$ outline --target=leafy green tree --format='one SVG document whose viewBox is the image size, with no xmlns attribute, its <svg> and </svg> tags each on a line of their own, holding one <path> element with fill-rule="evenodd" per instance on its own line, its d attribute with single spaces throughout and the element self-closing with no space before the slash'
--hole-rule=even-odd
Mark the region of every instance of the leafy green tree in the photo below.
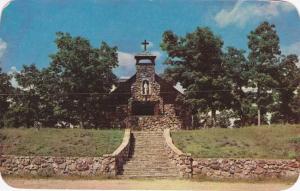
<svg viewBox="0 0 300 191">
<path fill-rule="evenodd" d="M 37 92 L 37 84 L 39 83 L 39 79 L 40 71 L 33 64 L 28 66 L 24 65 L 22 70 L 18 73 L 14 74 L 19 87 L 15 89 L 10 109 L 5 116 L 5 120 L 6 126 L 11 127 L 17 127 L 24 126 L 28 128 L 34 126 L 34 122 L 39 120 L 40 95 Z"/>
<path fill-rule="evenodd" d="M 297 55 L 289 55 L 284 57 L 281 62 L 279 66 L 277 74 L 274 76 L 277 81 L 276 93 L 278 91 L 278 98 L 275 104 L 275 112 L 273 118 L 272 116 L 272 121 L 275 122 L 294 123 L 298 121 L 299 113 L 295 111 L 294 107 L 295 103 L 297 106 L 297 101 L 295 100 L 297 88 L 300 84 L 300 69 L 295 65 L 299 62 Z"/>
<path fill-rule="evenodd" d="M 230 91 L 230 84 L 226 82 L 226 77 L 222 63 L 222 58 L 221 60 L 223 42 L 221 38 L 213 34 L 213 32 L 208 28 L 202 28 L 198 27 L 194 32 L 186 34 L 184 37 L 180 37 L 171 31 L 164 32 L 161 48 L 168 53 L 168 57 L 165 63 L 169 65 L 165 72 L 165 76 L 172 78 L 174 82 L 179 82 L 185 89 L 185 95 L 183 98 L 183 103 L 188 105 L 192 114 L 196 114 L 200 110 L 203 112 L 207 112 L 211 111 L 212 114 L 213 126 L 215 126 L 216 116 L 216 110 L 222 110 L 230 106 L 232 99 Z"/>
<path fill-rule="evenodd" d="M 239 119 L 239 124 L 242 126 L 252 123 L 253 115 L 253 109 L 251 100 L 252 96 L 251 91 L 247 90 L 249 83 L 249 75 L 250 77 L 249 69 L 249 65 L 248 61 L 244 55 L 246 51 L 237 49 L 233 47 L 228 47 L 226 51 L 223 56 L 223 64 L 225 69 L 226 77 L 227 75 L 227 80 L 231 85 L 232 92 L 233 96 L 233 100 L 231 108 L 237 115 Z"/>
<path fill-rule="evenodd" d="M 248 46 L 250 50 L 248 58 L 251 67 L 249 71 L 251 75 L 250 77 L 251 87 L 256 88 L 255 98 L 254 102 L 256 103 L 257 107 L 258 120 L 256 124 L 261 125 L 261 115 L 263 115 L 270 110 L 270 107 L 273 102 L 272 88 L 276 87 L 276 82 L 273 77 L 276 72 L 279 58 L 280 54 L 281 54 L 279 44 L 279 38 L 276 32 L 275 25 L 272 25 L 267 22 L 262 22 L 253 32 L 252 30 L 248 36 Z"/>
<path fill-rule="evenodd" d="M 3 122 L 3 118 L 5 114 L 8 110 L 10 103 L 9 105 L 8 99 L 10 98 L 9 94 L 12 93 L 12 87 L 10 81 L 10 76 L 5 73 L 2 72 L 2 68 L 0 68 L 0 127 L 3 127 L 4 123 Z"/>
<path fill-rule="evenodd" d="M 104 119 L 105 101 L 116 78 L 116 77 L 111 70 L 117 66 L 117 47 L 111 47 L 103 41 L 99 49 L 91 47 L 89 41 L 81 37 L 73 37 L 69 34 L 59 32 L 55 41 L 58 49 L 57 53 L 50 56 L 52 61 L 51 62 L 48 73 L 55 73 L 52 79 L 57 79 L 55 84 L 52 84 L 51 90 L 56 92 L 55 93 L 54 97 L 58 105 L 56 106 L 55 113 L 69 122 L 73 124 L 78 124 L 83 128 L 96 126 Z"/>
</svg>

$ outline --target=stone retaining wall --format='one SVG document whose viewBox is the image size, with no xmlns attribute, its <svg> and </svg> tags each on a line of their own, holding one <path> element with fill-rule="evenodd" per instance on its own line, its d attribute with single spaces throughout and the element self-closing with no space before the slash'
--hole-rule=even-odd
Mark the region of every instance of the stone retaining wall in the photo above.
<svg viewBox="0 0 300 191">
<path fill-rule="evenodd" d="M 160 131 L 164 131 L 164 129 L 178 130 L 181 129 L 182 124 L 180 119 L 177 117 L 171 116 L 159 115 L 157 116 L 131 116 L 129 120 L 130 127 L 136 128 L 141 130 Z"/>
<path fill-rule="evenodd" d="M 5 174 L 22 175 L 55 176 L 69 175 L 88 176 L 104 175 L 105 176 L 114 176 L 116 171 L 115 162 L 115 158 L 111 156 L 97 157 L 60 157 L 38 156 L 1 156 L 0 163 L 1 173 Z"/>
<path fill-rule="evenodd" d="M 128 158 L 129 154 L 131 133 L 129 129 L 125 129 L 124 137 L 122 144 L 118 148 L 113 154 L 107 154 L 100 157 L 64 157 L 42 156 L 23 156 L 1 155 L 0 158 L 0 170 L 3 174 L 26 175 L 51 176 L 62 176 L 66 175 L 85 176 L 95 176 L 99 175 L 106 176 L 116 176 L 122 169 L 123 164 Z"/>
<path fill-rule="evenodd" d="M 186 154 L 181 151 L 173 144 L 172 139 L 170 136 L 170 129 L 165 129 L 163 134 L 165 141 L 165 148 L 169 158 L 174 165 L 176 165 L 177 168 L 181 177 L 189 178 L 192 177 L 192 159 L 190 154 Z"/>
<path fill-rule="evenodd" d="M 170 136 L 170 130 L 166 129 L 164 132 L 164 136 L 166 143 L 166 151 L 169 155 L 169 157 L 178 168 L 182 177 L 205 177 L 217 179 L 226 179 L 230 178 L 243 179 L 271 178 L 297 178 L 300 173 L 300 162 L 295 160 L 284 160 L 276 159 L 272 160 L 266 159 L 214 159 L 192 158 L 190 154 L 186 154 L 181 151 L 174 145 L 171 137 Z"/>
<path fill-rule="evenodd" d="M 300 172 L 300 163 L 295 160 L 277 160 L 255 159 L 204 159 L 194 158 L 192 165 L 193 171 L 193 176 L 207 177 L 221 179 L 233 178 L 242 179 L 272 178 L 297 178 Z"/>
</svg>

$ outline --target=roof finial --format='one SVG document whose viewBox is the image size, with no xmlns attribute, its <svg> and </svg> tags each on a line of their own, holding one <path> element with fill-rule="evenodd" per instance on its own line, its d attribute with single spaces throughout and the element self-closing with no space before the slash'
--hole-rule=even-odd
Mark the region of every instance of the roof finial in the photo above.
<svg viewBox="0 0 300 191">
<path fill-rule="evenodd" d="M 147 45 L 151 44 L 148 42 L 146 41 L 148 40 L 143 40 L 145 41 L 141 43 L 144 47 L 144 52 L 148 51 L 147 50 Z"/>
</svg>

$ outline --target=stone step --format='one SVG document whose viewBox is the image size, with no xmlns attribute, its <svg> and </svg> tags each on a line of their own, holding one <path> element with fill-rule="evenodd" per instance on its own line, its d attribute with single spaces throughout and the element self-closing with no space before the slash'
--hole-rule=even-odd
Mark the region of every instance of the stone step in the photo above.
<svg viewBox="0 0 300 191">
<path fill-rule="evenodd" d="M 167 160 L 169 159 L 163 160 L 159 160 L 161 161 L 156 160 L 152 160 L 142 159 L 140 160 L 133 160 L 126 163 L 126 165 L 129 164 L 133 163 L 134 164 L 150 164 L 157 165 L 155 164 L 169 165 L 167 164 L 173 165 L 172 163 Z"/>
<path fill-rule="evenodd" d="M 149 153 L 150 155 L 159 154 L 167 155 L 168 154 L 164 152 L 167 152 L 163 149 L 159 149 L 151 150 L 147 151 L 147 150 L 136 149 L 138 150 L 134 149 L 132 154 L 138 153 L 139 154 L 143 153 L 144 154 Z"/>
<path fill-rule="evenodd" d="M 147 142 L 143 143 L 135 143 L 134 146 L 139 147 L 144 146 L 148 146 L 145 148 L 149 150 L 149 148 L 147 148 L 151 145 L 153 148 L 157 148 L 155 147 L 160 148 L 164 148 L 165 147 L 165 143 L 156 143 Z"/>
<path fill-rule="evenodd" d="M 129 172 L 131 173 L 124 173 L 121 175 L 128 176 L 178 176 L 178 173 L 171 173 L 155 172 L 150 172 L 146 173 L 140 172 L 131 172 L 133 173 Z"/>
<path fill-rule="evenodd" d="M 162 161 L 171 162 L 167 156 L 159 157 L 161 156 L 141 156 L 137 155 L 139 156 L 134 155 L 129 161 L 136 161 L 134 162 L 141 161 L 154 161 L 152 162 L 156 161 L 160 162 Z"/>
<path fill-rule="evenodd" d="M 126 172 L 145 172 L 143 171 L 150 172 L 177 172 L 177 169 L 170 167 L 166 168 L 168 167 L 161 168 L 163 167 L 159 168 L 154 168 L 147 166 L 149 167 L 145 166 L 137 166 L 140 167 L 135 169 L 127 167 L 123 167 L 123 170 Z"/>
<path fill-rule="evenodd" d="M 124 164 L 122 173 L 121 178 L 149 178 L 178 177 L 178 171 L 175 165 L 172 164 L 167 153 L 165 149 L 165 141 L 162 132 L 146 131 L 134 131 L 133 136 L 134 140 L 133 145 L 131 158 Z"/>
<path fill-rule="evenodd" d="M 168 158 L 168 155 L 164 154 L 159 155 L 161 154 L 159 153 L 147 153 L 141 152 L 137 152 L 133 154 L 132 153 L 131 159 L 140 158 L 138 157 L 147 158 L 149 157 L 154 158 L 158 158 L 156 159 L 163 158 Z"/>
<path fill-rule="evenodd" d="M 139 142 L 135 141 L 135 145 L 140 144 L 150 143 L 156 146 L 157 145 L 161 145 L 165 143 L 164 141 L 152 140 L 154 141 L 141 141 Z"/>
<path fill-rule="evenodd" d="M 144 144 L 134 145 L 134 148 L 135 146 L 134 150 L 142 149 L 146 151 L 157 150 L 165 150 L 164 147 L 165 149 L 164 145 L 160 145 L 154 146 L 150 143 L 148 144 L 146 144 L 142 145 Z M 150 144 L 152 147 L 151 149 L 147 147 L 149 147 Z"/>
<path fill-rule="evenodd" d="M 176 171 L 125 171 L 124 170 L 123 175 L 146 175 L 144 174 L 150 175 L 159 174 L 163 175 L 161 174 L 166 175 L 175 175 L 180 174 Z"/>
<path fill-rule="evenodd" d="M 157 133 L 153 132 L 149 133 L 135 133 L 134 131 L 133 136 L 143 136 L 147 135 L 152 136 L 162 137 L 163 135 L 163 133 Z"/>
<path fill-rule="evenodd" d="M 145 141 L 141 140 L 137 143 L 145 143 L 145 142 L 154 144 L 157 143 L 162 143 L 166 142 L 158 139 L 157 140 L 153 139 L 154 140 L 147 140 L 148 141 L 144 140 Z M 146 137 L 144 138 L 146 139 Z M 143 139 L 142 137 L 141 139 Z M 135 142 L 137 142 L 136 140 Z"/>
<path fill-rule="evenodd" d="M 155 160 L 137 160 L 125 162 L 127 163 L 124 165 L 139 164 L 147 164 L 163 166 L 176 166 L 173 163 L 168 161 L 168 158 L 167 160 L 163 160 L 159 161 Z"/>
<path fill-rule="evenodd" d="M 133 134 L 133 137 L 148 137 L 159 138 L 163 138 L 163 135 L 151 134 Z"/>
<path fill-rule="evenodd" d="M 134 144 L 135 148 L 139 148 L 144 147 L 144 150 L 150 150 L 150 148 L 147 148 L 151 145 L 152 146 L 151 150 L 154 149 L 158 148 L 161 149 L 165 148 L 165 144 L 163 143 L 155 145 L 156 144 L 150 143 L 145 143 L 139 144 L 141 143 L 137 144 Z"/>
<path fill-rule="evenodd" d="M 141 147 L 137 147 L 132 150 L 136 151 L 140 151 L 151 152 L 160 151 L 158 152 L 165 151 L 165 149 L 164 148 L 160 148 L 146 149 Z"/>
<path fill-rule="evenodd" d="M 136 149 L 133 149 L 134 152 L 132 153 L 143 153 L 158 154 L 163 153 L 166 151 L 164 149 L 160 149 L 156 148 L 158 149 L 148 150 L 143 149 L 145 150 L 143 150 L 140 148 Z"/>
<path fill-rule="evenodd" d="M 145 161 L 132 161 L 129 163 L 127 163 L 123 166 L 125 167 L 130 166 L 134 167 L 134 165 L 139 166 L 150 166 L 150 165 L 155 168 L 158 167 L 172 167 L 175 165 L 168 163 L 159 162 Z"/>
<path fill-rule="evenodd" d="M 163 138 L 164 137 L 152 136 L 147 135 L 143 136 L 133 136 L 133 137 L 136 141 L 136 139 L 143 139 L 149 141 L 154 141 L 155 140 L 160 141 L 164 141 Z M 142 141 L 144 140 L 140 140 Z"/>
<path fill-rule="evenodd" d="M 142 148 L 141 146 L 141 148 L 137 147 L 139 148 L 134 148 L 133 151 L 139 151 L 150 152 L 154 153 L 155 151 L 155 153 L 167 151 L 165 149 L 161 148 L 154 148 L 150 150 L 151 149 L 148 150 L 147 148 L 147 150 Z"/>
<path fill-rule="evenodd" d="M 130 160 L 137 161 L 141 160 L 152 161 L 164 161 L 169 159 L 170 158 L 166 155 L 162 155 L 160 156 L 147 154 L 143 155 L 143 156 L 139 154 L 136 154 L 132 155 Z"/>
<path fill-rule="evenodd" d="M 148 170 L 153 169 L 159 169 L 157 170 L 162 169 L 166 170 L 169 169 L 176 169 L 172 166 L 166 166 L 168 165 L 163 166 L 147 164 L 130 164 L 132 165 L 127 165 L 123 166 L 123 169 L 129 170 L 131 169 L 135 170 L 136 169 L 140 170 L 141 169 L 146 170 L 150 169 Z"/>
<path fill-rule="evenodd" d="M 176 169 L 172 166 L 159 166 L 147 164 L 138 164 L 136 165 L 127 165 L 123 166 L 123 169 L 129 170 L 133 169 L 131 170 L 141 170 L 139 169 L 146 170 L 155 169 L 159 170 L 161 169 L 165 170 L 170 169 Z"/>
<path fill-rule="evenodd" d="M 179 176 L 177 175 L 119 175 L 118 177 L 122 179 L 139 179 L 137 178 L 146 179 L 154 179 L 152 178 L 158 179 L 156 178 L 163 179 L 171 179 L 169 178 L 175 179 Z"/>
</svg>

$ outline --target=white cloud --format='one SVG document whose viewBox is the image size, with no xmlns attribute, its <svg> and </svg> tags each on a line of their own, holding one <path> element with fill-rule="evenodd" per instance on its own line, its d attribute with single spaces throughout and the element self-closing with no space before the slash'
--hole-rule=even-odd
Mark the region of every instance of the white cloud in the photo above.
<svg viewBox="0 0 300 191">
<path fill-rule="evenodd" d="M 1 0 L 0 3 L 0 21 L 1 23 L 1 18 L 3 10 L 14 0 Z"/>
<path fill-rule="evenodd" d="M 130 69 L 130 68 L 134 67 L 135 63 L 135 61 L 134 54 L 124 52 L 120 52 L 119 50 L 118 55 L 118 59 L 119 67 L 126 69 Z"/>
<path fill-rule="evenodd" d="M 0 38 L 0 61 L 5 52 L 7 48 L 7 43 Z"/>
<path fill-rule="evenodd" d="M 300 41 L 298 42 L 296 42 L 287 46 L 283 46 L 282 49 L 282 53 L 286 55 L 290 54 L 294 54 L 298 55 L 298 59 L 300 59 Z M 298 62 L 297 66 L 300 68 L 300 62 Z"/>
<path fill-rule="evenodd" d="M 298 42 L 296 42 L 292 44 L 287 46 L 283 46 L 282 49 L 283 53 L 286 54 L 295 54 L 300 55 L 300 41 Z"/>
<path fill-rule="evenodd" d="M 292 4 L 285 2 L 276 1 L 264 2 L 263 3 L 259 2 L 258 1 L 254 2 L 239 0 L 234 6 L 231 10 L 225 9 L 223 9 L 219 12 L 218 12 L 214 18 L 217 23 L 220 27 L 225 27 L 231 25 L 236 25 L 240 27 L 244 27 L 247 23 L 253 19 L 261 17 L 267 18 L 279 16 L 282 12 L 288 12 L 294 10 L 295 10 L 295 8 Z"/>
</svg>

